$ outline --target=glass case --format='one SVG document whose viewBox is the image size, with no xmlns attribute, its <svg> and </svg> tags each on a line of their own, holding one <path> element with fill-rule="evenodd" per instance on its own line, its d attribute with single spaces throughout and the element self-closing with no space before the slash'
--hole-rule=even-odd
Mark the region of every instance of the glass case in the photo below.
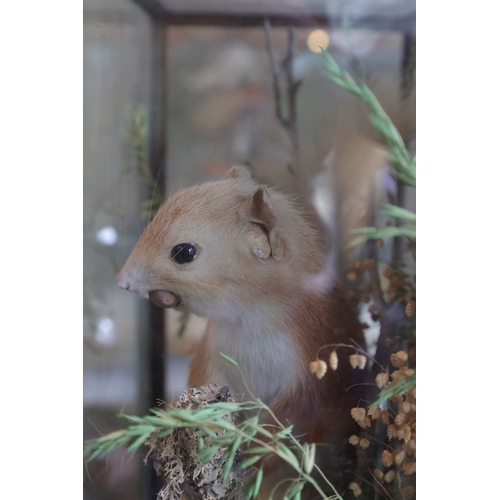
<svg viewBox="0 0 500 500">
<path fill-rule="evenodd" d="M 84 0 L 84 368 L 84 440 L 124 427 L 118 413 L 144 414 L 159 401 L 175 400 L 186 387 L 191 352 L 205 330 L 206 319 L 172 311 L 166 313 L 149 302 L 116 286 L 116 275 L 161 202 L 181 188 L 222 177 L 234 164 L 246 165 L 258 179 L 285 192 L 310 213 L 321 232 L 323 251 L 330 256 L 336 273 L 359 312 L 371 354 L 376 355 L 381 334 L 392 339 L 399 328 L 414 332 L 414 315 L 402 314 L 410 302 L 414 308 L 414 289 L 403 301 L 386 295 L 384 305 L 397 308 L 397 314 L 385 314 L 387 332 L 381 332 L 381 316 L 373 313 L 373 303 L 360 292 L 363 285 L 355 266 L 371 257 L 364 247 L 349 247 L 356 229 L 386 221 L 377 210 L 386 202 L 415 212 L 415 189 L 392 177 L 384 140 L 371 123 L 369 108 L 357 97 L 328 80 L 320 49 L 324 49 L 358 81 L 366 82 L 394 124 L 411 154 L 415 148 L 415 2 L 411 0 L 211 0 Z M 91 461 L 84 470 L 84 499 L 155 499 L 161 484 L 150 463 L 144 466 L 145 449 L 131 455 L 120 449 L 111 453 L 106 461 Z M 384 294 L 400 270 L 413 279 L 415 271 L 414 253 L 399 238 L 378 238 L 377 263 Z M 399 261 L 399 270 L 388 265 Z"/>
</svg>

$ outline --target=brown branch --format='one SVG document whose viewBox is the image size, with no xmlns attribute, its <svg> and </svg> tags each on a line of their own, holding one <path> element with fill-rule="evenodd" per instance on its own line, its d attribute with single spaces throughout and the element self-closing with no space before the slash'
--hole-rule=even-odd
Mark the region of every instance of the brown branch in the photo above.
<svg viewBox="0 0 500 500">
<path fill-rule="evenodd" d="M 286 117 L 282 106 L 282 96 L 280 84 L 280 76 L 281 72 L 277 63 L 272 42 L 271 26 L 269 19 L 265 19 L 264 24 L 266 47 L 271 67 L 276 116 L 279 121 L 287 133 L 290 139 L 292 147 L 292 160 L 297 166 L 299 159 L 299 146 L 297 120 L 297 110 L 296 103 L 297 93 L 302 81 L 295 81 L 293 75 L 293 67 L 295 36 L 294 27 L 288 26 L 288 40 L 286 54 L 281 64 L 286 82 L 286 99 L 288 106 L 288 114 Z M 290 166 L 291 173 L 294 173 L 294 168 Z"/>
</svg>

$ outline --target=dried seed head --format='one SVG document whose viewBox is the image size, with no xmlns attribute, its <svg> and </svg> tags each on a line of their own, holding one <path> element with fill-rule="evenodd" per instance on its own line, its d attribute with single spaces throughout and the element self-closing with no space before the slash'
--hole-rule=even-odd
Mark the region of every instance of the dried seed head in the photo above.
<svg viewBox="0 0 500 500">
<path fill-rule="evenodd" d="M 395 462 L 396 465 L 399 466 L 404 462 L 406 455 L 404 451 L 401 451 L 397 453 L 394 458 Z"/>
<path fill-rule="evenodd" d="M 385 268 L 382 273 L 384 277 L 388 278 L 389 280 L 392 277 L 393 273 L 393 271 L 389 268 Z"/>
<path fill-rule="evenodd" d="M 394 367 L 399 368 L 405 365 L 406 365 L 408 359 L 408 355 L 406 351 L 399 351 L 396 353 L 391 355 L 390 357 L 391 363 L 392 363 Z"/>
<path fill-rule="evenodd" d="M 335 350 L 331 352 L 329 359 L 329 364 L 332 370 L 337 370 L 338 366 L 338 356 Z"/>
<path fill-rule="evenodd" d="M 390 470 L 385 474 L 384 479 L 387 483 L 391 483 L 394 479 L 396 476 L 396 474 L 394 470 Z"/>
<path fill-rule="evenodd" d="M 350 488 L 353 492 L 355 497 L 357 497 L 361 495 L 362 493 L 362 491 L 360 487 L 356 482 L 353 482 L 349 484 L 349 490 Z"/>
<path fill-rule="evenodd" d="M 416 472 L 416 462 L 407 462 L 402 466 L 402 470 L 405 475 L 410 475 Z"/>
<path fill-rule="evenodd" d="M 327 365 L 325 361 L 321 360 L 316 360 L 310 363 L 310 369 L 311 373 L 316 375 L 318 379 L 321 379 L 325 374 L 327 370 Z"/>
<path fill-rule="evenodd" d="M 384 474 L 381 470 L 377 469 L 375 469 L 374 472 L 375 477 L 379 480 L 382 480 L 384 476 Z"/>
<path fill-rule="evenodd" d="M 393 456 L 391 452 L 387 450 L 384 450 L 382 454 L 382 463 L 384 466 L 385 467 L 390 467 L 394 464 L 394 460 Z"/>
<path fill-rule="evenodd" d="M 405 413 L 405 414 L 410 412 L 412 408 L 412 406 L 408 401 L 404 401 L 400 403 L 399 408 L 400 412 Z"/>
<path fill-rule="evenodd" d="M 375 379 L 375 382 L 378 388 L 381 389 L 386 386 L 387 383 L 389 379 L 389 377 L 388 373 L 384 372 L 382 372 L 378 374 Z"/>
<path fill-rule="evenodd" d="M 366 414 L 366 410 L 363 408 L 356 407 L 351 409 L 351 415 L 354 420 L 363 428 L 367 427 L 366 426 L 365 420 Z"/>
<path fill-rule="evenodd" d="M 389 439 L 390 440 L 391 440 L 396 437 L 397 433 L 397 427 L 394 425 L 396 424 L 389 424 L 387 427 L 387 435 Z"/>
<path fill-rule="evenodd" d="M 370 408 L 367 413 L 370 417 L 371 415 L 372 420 L 375 420 L 380 418 L 382 414 L 382 411 L 379 405 L 374 407 Z"/>
<path fill-rule="evenodd" d="M 360 438 L 356 435 L 351 435 L 349 439 L 349 443 L 355 446 L 359 444 L 360 440 Z"/>
<path fill-rule="evenodd" d="M 355 368 L 364 369 L 366 365 L 366 356 L 357 354 L 353 354 L 349 356 L 349 361 L 352 367 Z"/>
<path fill-rule="evenodd" d="M 362 449 L 367 449 L 370 445 L 370 441 L 368 439 L 364 438 L 360 440 L 359 444 Z"/>
<path fill-rule="evenodd" d="M 409 439 L 407 442 L 406 448 L 405 450 L 407 455 L 411 455 L 410 456 L 415 454 L 416 447 L 416 443 L 415 439 Z"/>
<path fill-rule="evenodd" d="M 394 422 L 397 426 L 401 426 L 405 423 L 407 418 L 407 414 L 405 413 L 398 413 L 394 419 Z"/>
<path fill-rule="evenodd" d="M 405 308 L 405 313 L 407 317 L 411 317 L 413 313 L 414 309 L 412 302 L 408 302 Z"/>
<path fill-rule="evenodd" d="M 414 489 L 416 488 L 411 485 L 409 485 L 401 489 L 401 493 L 405 496 L 403 497 L 410 498 L 415 497 L 416 490 Z"/>
<path fill-rule="evenodd" d="M 390 415 L 388 411 L 389 410 L 383 410 L 382 413 L 381 418 L 382 422 L 386 425 L 389 425 L 390 423 Z"/>
<path fill-rule="evenodd" d="M 409 441 L 412 435 L 412 433 L 410 425 L 406 424 L 405 423 L 402 427 L 397 430 L 396 434 L 398 438 L 398 439 L 403 440 L 407 443 Z"/>
<path fill-rule="evenodd" d="M 356 273 L 357 272 L 352 271 L 347 274 L 347 280 L 350 281 L 355 281 L 357 276 Z"/>
</svg>

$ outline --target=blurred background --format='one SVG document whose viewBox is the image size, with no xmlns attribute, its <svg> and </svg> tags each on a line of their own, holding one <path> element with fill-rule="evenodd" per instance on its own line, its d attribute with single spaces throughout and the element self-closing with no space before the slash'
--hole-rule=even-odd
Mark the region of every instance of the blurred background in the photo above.
<svg viewBox="0 0 500 500">
<path fill-rule="evenodd" d="M 117 288 L 114 278 L 163 198 L 186 186 L 223 176 L 233 164 L 245 164 L 261 181 L 287 192 L 311 212 L 322 231 L 325 252 L 330 256 L 340 281 L 349 285 L 350 262 L 357 256 L 345 249 L 352 236 L 351 229 L 375 223 L 378 206 L 385 201 L 397 200 L 399 205 L 415 211 L 415 191 L 391 178 L 382 142 L 371 125 L 365 105 L 326 79 L 319 47 L 324 48 L 356 79 L 367 83 L 395 124 L 412 154 L 415 148 L 415 0 L 133 0 L 83 0 L 84 122 L 84 224 L 84 440 L 125 426 L 118 413 L 143 414 L 159 400 L 175 399 L 186 386 L 190 354 L 204 327 L 204 319 L 163 311 L 141 298 Z M 144 449 L 130 455 L 118 449 L 104 461 L 91 462 L 84 470 L 84 499 L 155 499 L 159 483 L 151 466 L 143 466 Z M 389 261 L 398 250 L 388 243 L 381 249 L 379 259 Z M 365 312 L 368 333 L 375 341 L 380 328 Z M 414 261 L 400 249 L 398 257 L 414 270 Z"/>
</svg>

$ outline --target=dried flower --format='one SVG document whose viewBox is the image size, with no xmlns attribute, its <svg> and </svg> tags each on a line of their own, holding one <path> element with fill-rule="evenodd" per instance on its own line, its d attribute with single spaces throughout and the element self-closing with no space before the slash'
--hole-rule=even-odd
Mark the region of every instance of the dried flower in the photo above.
<svg viewBox="0 0 500 500">
<path fill-rule="evenodd" d="M 381 389 L 386 385 L 389 379 L 389 376 L 387 372 L 382 372 L 378 374 L 375 379 L 375 382 L 378 388 Z"/>
<path fill-rule="evenodd" d="M 356 435 L 351 435 L 349 439 L 349 443 L 355 446 L 359 444 L 360 440 L 360 438 Z"/>
<path fill-rule="evenodd" d="M 401 412 L 406 414 L 409 413 L 412 409 L 412 405 L 407 401 L 403 401 L 399 406 L 400 413 Z"/>
<path fill-rule="evenodd" d="M 414 309 L 412 302 L 408 302 L 405 308 L 405 313 L 407 317 L 411 317 L 413 313 Z"/>
<path fill-rule="evenodd" d="M 370 445 L 370 441 L 368 439 L 364 438 L 360 440 L 359 444 L 362 449 L 367 449 Z"/>
<path fill-rule="evenodd" d="M 358 368 L 363 369 L 366 365 L 366 360 L 367 362 L 366 356 L 357 354 L 354 354 L 349 356 L 349 360 L 352 367 L 354 368 Z"/>
<path fill-rule="evenodd" d="M 338 356 L 335 350 L 331 352 L 329 359 L 329 364 L 332 370 L 337 370 L 338 366 Z"/>
<path fill-rule="evenodd" d="M 310 363 L 310 369 L 311 373 L 316 375 L 318 379 L 321 379 L 325 374 L 327 370 L 327 365 L 325 361 L 321 360 L 316 360 Z"/>
<path fill-rule="evenodd" d="M 374 473 L 375 477 L 379 480 L 382 480 L 384 476 L 384 473 L 380 470 L 377 467 L 374 471 Z"/>
<path fill-rule="evenodd" d="M 355 281 L 356 280 L 356 276 L 357 276 L 355 272 L 353 271 L 352 271 L 347 274 L 347 280 L 351 281 Z"/>
<path fill-rule="evenodd" d="M 376 241 L 376 245 L 378 248 L 382 248 L 384 245 L 384 240 L 382 239 L 377 239 Z"/>
<path fill-rule="evenodd" d="M 389 439 L 390 440 L 391 440 L 396 437 L 397 433 L 397 427 L 393 424 L 391 424 L 387 426 L 387 435 Z"/>
<path fill-rule="evenodd" d="M 356 497 L 360 496 L 362 493 L 362 491 L 360 487 L 356 482 L 353 482 L 349 484 L 349 489 L 351 489 Z"/>
<path fill-rule="evenodd" d="M 399 368 L 403 366 L 407 363 L 408 357 L 408 355 L 406 351 L 398 351 L 397 353 L 393 354 L 391 354 L 390 359 L 394 367 Z"/>
<path fill-rule="evenodd" d="M 411 485 L 409 485 L 401 489 L 402 494 L 406 497 L 415 497 L 415 492 L 416 492 L 415 488 Z"/>
<path fill-rule="evenodd" d="M 396 453 L 394 458 L 395 462 L 396 465 L 399 466 L 402 464 L 405 459 L 406 455 L 404 451 L 399 451 L 401 452 Z"/>
<path fill-rule="evenodd" d="M 398 439 L 403 440 L 406 442 L 411 438 L 412 433 L 411 428 L 408 424 L 404 424 L 402 427 L 397 430 L 396 434 L 398 438 Z"/>
<path fill-rule="evenodd" d="M 397 426 L 401 426 L 406 422 L 408 415 L 405 413 L 398 413 L 395 418 L 394 421 L 394 422 Z"/>
<path fill-rule="evenodd" d="M 356 407 L 351 409 L 351 415 L 354 420 L 363 428 L 367 427 L 366 426 L 365 420 L 366 414 L 366 410 L 363 408 Z"/>
<path fill-rule="evenodd" d="M 367 413 L 368 415 L 372 417 L 373 420 L 379 419 L 381 417 L 382 413 L 380 406 L 377 406 L 370 408 Z"/>
<path fill-rule="evenodd" d="M 405 475 L 410 475 L 415 473 L 416 471 L 416 462 L 407 462 L 403 464 L 402 469 L 402 470 Z"/>
<path fill-rule="evenodd" d="M 384 477 L 384 480 L 388 483 L 392 482 L 396 476 L 396 474 L 394 470 L 391 470 L 387 472 Z"/>
<path fill-rule="evenodd" d="M 407 442 L 407 444 L 405 450 L 407 455 L 414 455 L 416 448 L 416 443 L 415 439 L 409 439 Z"/>
<path fill-rule="evenodd" d="M 382 464 L 386 467 L 391 467 L 394 463 L 394 458 L 391 452 L 387 450 L 384 450 L 382 453 Z"/>
</svg>

